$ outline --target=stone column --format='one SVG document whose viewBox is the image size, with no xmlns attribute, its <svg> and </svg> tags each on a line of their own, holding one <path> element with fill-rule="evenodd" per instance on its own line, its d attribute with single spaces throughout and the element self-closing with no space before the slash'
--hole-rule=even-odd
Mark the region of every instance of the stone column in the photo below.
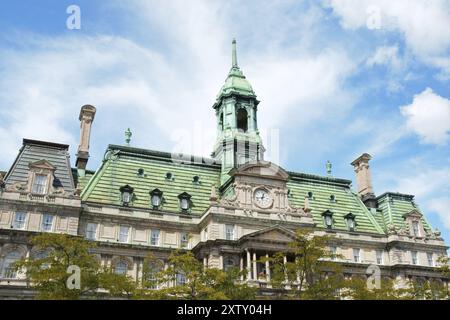
<svg viewBox="0 0 450 320">
<path fill-rule="evenodd" d="M 287 261 L 287 257 L 285 254 L 283 258 L 284 267 L 286 267 Z M 288 276 L 286 272 L 285 273 L 285 279 L 287 285 L 288 282 Z"/>
<path fill-rule="evenodd" d="M 221 253 L 219 256 L 219 268 L 220 270 L 224 270 L 223 260 L 223 256 Z"/>
<path fill-rule="evenodd" d="M 266 270 L 266 276 L 268 283 L 271 279 L 270 268 L 270 264 L 268 259 L 269 257 L 268 253 L 266 253 L 266 260 L 265 264 Z"/>
<path fill-rule="evenodd" d="M 242 271 L 244 270 L 243 263 L 244 265 L 244 260 L 242 256 L 242 254 L 239 259 L 240 259 L 240 270 L 241 274 L 240 279 L 242 281 L 244 280 Z"/>
<path fill-rule="evenodd" d="M 254 280 L 258 280 L 257 267 L 257 261 L 256 263 L 257 257 L 256 252 L 253 252 L 253 272 Z"/>
<path fill-rule="evenodd" d="M 204 256 L 203 259 L 203 264 L 206 269 L 208 266 L 208 260 L 207 256 Z"/>
<path fill-rule="evenodd" d="M 248 271 L 247 279 L 250 280 L 252 279 L 251 262 L 251 257 L 249 249 L 246 250 L 247 256 L 247 273 Z"/>
</svg>

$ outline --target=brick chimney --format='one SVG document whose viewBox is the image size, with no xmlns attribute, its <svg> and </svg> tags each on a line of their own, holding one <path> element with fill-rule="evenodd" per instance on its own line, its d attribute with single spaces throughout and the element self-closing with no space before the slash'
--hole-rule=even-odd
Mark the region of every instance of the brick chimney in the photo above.
<svg viewBox="0 0 450 320">
<path fill-rule="evenodd" d="M 351 164 L 354 168 L 356 174 L 356 178 L 358 193 L 365 205 L 370 208 L 375 208 L 376 206 L 375 196 L 372 184 L 369 162 L 372 157 L 368 153 L 364 153 L 352 162 Z"/>
<path fill-rule="evenodd" d="M 81 108 L 79 117 L 80 123 L 80 142 L 77 153 L 76 166 L 79 172 L 84 172 L 89 158 L 89 145 L 91 128 L 96 112 L 96 108 L 90 105 L 86 105 Z"/>
</svg>

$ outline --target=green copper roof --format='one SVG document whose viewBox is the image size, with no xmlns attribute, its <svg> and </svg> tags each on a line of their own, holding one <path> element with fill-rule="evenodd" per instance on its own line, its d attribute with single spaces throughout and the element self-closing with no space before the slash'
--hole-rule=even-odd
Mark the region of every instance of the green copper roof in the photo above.
<svg viewBox="0 0 450 320">
<path fill-rule="evenodd" d="M 218 183 L 220 172 L 220 165 L 202 163 L 198 164 L 187 163 L 183 164 L 173 160 L 170 153 L 166 153 L 121 146 L 110 145 L 102 165 L 92 178 L 83 191 L 81 196 L 83 201 L 93 202 L 112 205 L 122 205 L 120 188 L 126 185 L 131 186 L 134 190 L 134 196 L 130 207 L 151 209 L 150 192 L 157 188 L 164 193 L 161 211 L 179 213 L 180 211 L 178 195 L 186 192 L 191 195 L 192 207 L 190 213 L 196 215 L 202 214 L 210 205 L 211 186 Z M 194 182 L 194 176 L 200 177 L 198 183 Z M 172 174 L 170 178 L 166 177 L 168 173 Z"/>
<path fill-rule="evenodd" d="M 255 94 L 252 87 L 240 69 L 237 63 L 236 40 L 233 40 L 232 47 L 233 47 L 232 54 L 232 66 L 224 85 L 222 87 L 217 97 L 218 100 L 221 97 L 229 94 L 234 93 L 246 96 L 250 96 L 255 97 Z"/>
<path fill-rule="evenodd" d="M 355 215 L 356 227 L 355 231 L 362 232 L 378 233 L 380 234 L 384 233 L 382 227 L 379 225 L 370 212 L 360 199 L 350 188 L 350 181 L 342 179 L 337 179 L 326 177 L 321 177 L 305 174 L 298 174 L 290 173 L 292 179 L 287 183 L 290 190 L 290 200 L 292 204 L 297 207 L 304 207 L 305 198 L 311 191 L 312 197 L 309 202 L 314 221 L 318 227 L 325 227 L 322 213 L 329 210 L 333 213 L 333 229 L 342 230 L 349 230 L 344 217 L 350 212 Z M 330 197 L 333 196 L 334 200 Z"/>
<path fill-rule="evenodd" d="M 396 226 L 398 228 L 402 228 L 406 227 L 405 218 L 402 216 L 414 210 L 421 212 L 417 205 L 415 204 L 414 200 L 414 196 L 397 193 L 388 192 L 379 196 L 377 199 L 381 213 L 382 218 L 384 223 L 384 230 L 386 231 L 389 224 Z M 431 227 L 422 213 L 422 222 L 425 230 L 430 231 Z"/>
</svg>

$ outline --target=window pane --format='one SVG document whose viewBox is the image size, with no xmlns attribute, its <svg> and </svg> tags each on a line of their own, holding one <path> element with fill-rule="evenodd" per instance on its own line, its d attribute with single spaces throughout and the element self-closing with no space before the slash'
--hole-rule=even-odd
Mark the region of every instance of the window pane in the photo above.
<svg viewBox="0 0 450 320">
<path fill-rule="evenodd" d="M 234 225 L 226 225 L 225 230 L 226 228 L 226 239 L 229 240 L 234 240 Z"/>
<path fill-rule="evenodd" d="M 17 277 L 17 273 L 13 264 L 21 258 L 20 252 L 16 251 L 12 251 L 7 254 L 4 259 L 1 272 L 1 277 L 7 279 L 14 279 Z"/>
<path fill-rule="evenodd" d="M 97 225 L 98 224 L 93 223 L 89 223 L 87 224 L 86 235 L 87 239 L 91 240 L 95 240 L 96 239 Z"/>
<path fill-rule="evenodd" d="M 119 242 L 127 243 L 128 242 L 129 234 L 129 227 L 125 226 L 121 226 L 120 228 L 119 235 Z"/>
<path fill-rule="evenodd" d="M 187 233 L 182 233 L 180 239 L 180 244 L 182 248 L 187 248 L 188 246 L 189 241 L 189 237 Z"/>
<path fill-rule="evenodd" d="M 360 249 L 353 249 L 354 262 L 360 262 Z"/>
<path fill-rule="evenodd" d="M 24 229 L 25 225 L 26 215 L 27 214 L 22 212 L 18 212 L 15 214 L 15 218 L 13 224 L 13 228 L 16 229 Z"/>
<path fill-rule="evenodd" d="M 46 183 L 47 177 L 46 175 L 36 175 L 34 181 L 32 189 L 32 193 L 40 194 L 44 194 L 45 192 Z"/>
<path fill-rule="evenodd" d="M 432 267 L 434 266 L 433 255 L 432 253 L 427 253 L 428 265 Z"/>
<path fill-rule="evenodd" d="M 46 232 L 52 231 L 53 221 L 53 215 L 45 214 L 43 215 L 42 226 L 42 231 L 48 231 Z"/>
<path fill-rule="evenodd" d="M 128 267 L 127 263 L 121 261 L 116 264 L 114 271 L 117 274 L 122 275 L 126 275 Z"/>
<path fill-rule="evenodd" d="M 151 230 L 151 237 L 150 241 L 151 243 L 149 244 L 156 246 L 160 245 L 159 244 L 159 239 L 160 231 L 158 230 Z"/>
</svg>

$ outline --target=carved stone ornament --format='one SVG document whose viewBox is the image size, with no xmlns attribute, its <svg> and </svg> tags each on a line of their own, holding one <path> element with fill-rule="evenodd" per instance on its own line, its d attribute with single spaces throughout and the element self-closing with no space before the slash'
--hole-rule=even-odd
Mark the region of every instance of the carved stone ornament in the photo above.
<svg viewBox="0 0 450 320">
<path fill-rule="evenodd" d="M 393 224 L 389 224 L 387 227 L 387 232 L 389 235 L 393 235 L 398 234 L 398 232 L 397 227 Z"/>
</svg>

